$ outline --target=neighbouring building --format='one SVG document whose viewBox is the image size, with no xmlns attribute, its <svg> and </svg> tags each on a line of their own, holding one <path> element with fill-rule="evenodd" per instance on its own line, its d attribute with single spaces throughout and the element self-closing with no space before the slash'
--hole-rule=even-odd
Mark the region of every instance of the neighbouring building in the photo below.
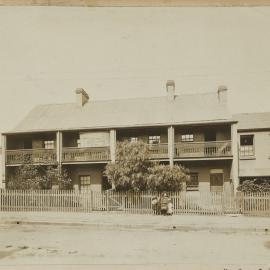
<svg viewBox="0 0 270 270">
<path fill-rule="evenodd" d="M 234 115 L 234 119 L 238 122 L 237 126 L 238 134 L 239 156 L 239 174 L 240 182 L 247 179 L 261 179 L 265 178 L 270 180 L 270 112 L 265 113 L 250 113 L 240 114 Z"/>
<path fill-rule="evenodd" d="M 76 89 L 76 102 L 69 104 L 60 104 L 40 105 L 34 108 L 12 131 L 2 134 L 2 187 L 14 172 L 16 167 L 21 165 L 26 158 L 32 163 L 44 166 L 51 165 L 59 165 L 70 172 L 75 189 L 88 189 L 99 191 L 109 188 L 109 184 L 103 174 L 104 168 L 108 162 L 115 162 L 115 154 L 116 142 L 126 140 L 134 141 L 141 140 L 148 144 L 152 160 L 158 160 L 165 164 L 181 164 L 190 169 L 191 180 L 187 185 L 187 190 L 210 190 L 214 191 L 229 190 L 236 190 L 240 179 L 251 176 L 266 176 L 270 175 L 269 159 L 265 143 L 270 142 L 267 127 L 256 126 L 256 115 L 251 122 L 249 116 L 241 115 L 232 116 L 227 109 L 227 90 L 226 86 L 220 86 L 216 92 L 199 94 L 184 94 L 176 95 L 174 81 L 168 81 L 166 85 L 167 95 L 162 97 L 123 99 L 100 101 L 92 100 L 83 89 Z M 269 119 L 265 126 L 270 127 Z"/>
</svg>

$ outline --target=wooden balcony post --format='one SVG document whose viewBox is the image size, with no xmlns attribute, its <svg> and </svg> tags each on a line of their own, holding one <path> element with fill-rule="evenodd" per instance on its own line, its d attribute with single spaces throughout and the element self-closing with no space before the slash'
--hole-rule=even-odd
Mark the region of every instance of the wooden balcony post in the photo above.
<svg viewBox="0 0 270 270">
<path fill-rule="evenodd" d="M 5 188 L 6 178 L 6 135 L 2 135 L 2 150 L 1 148 L 2 154 L 2 161 L 1 159 L 2 165 L 1 163 L 2 169 L 2 175 L 0 181 L 1 179 L 0 184 L 0 188 Z"/>
<path fill-rule="evenodd" d="M 237 124 L 235 123 L 231 125 L 231 146 L 233 158 L 232 162 L 231 173 L 231 177 L 233 185 L 234 191 L 234 193 L 236 193 L 238 185 L 239 185 L 239 172 L 238 147 L 238 141 L 237 128 Z"/>
<path fill-rule="evenodd" d="M 115 129 L 111 129 L 110 132 L 110 156 L 111 162 L 115 162 L 116 158 L 116 131 Z"/>
<path fill-rule="evenodd" d="M 169 127 L 168 128 L 168 147 L 169 163 L 172 168 L 173 167 L 174 161 L 174 128 L 175 127 L 171 126 Z"/>
<path fill-rule="evenodd" d="M 62 171 L 62 132 L 58 131 L 57 130 L 56 139 L 56 150 L 57 164 L 59 172 L 60 175 Z M 58 189 L 59 187 L 58 185 L 54 185 L 53 184 L 52 189 Z"/>
<path fill-rule="evenodd" d="M 112 163 L 113 161 L 113 164 L 116 160 L 116 131 L 115 129 L 111 129 L 110 132 L 110 157 Z M 112 185 L 112 189 L 115 189 L 115 186 L 113 182 Z"/>
</svg>

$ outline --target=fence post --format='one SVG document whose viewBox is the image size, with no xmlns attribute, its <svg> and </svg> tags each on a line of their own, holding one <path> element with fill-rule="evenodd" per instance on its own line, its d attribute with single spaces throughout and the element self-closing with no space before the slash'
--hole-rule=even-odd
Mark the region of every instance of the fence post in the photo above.
<svg viewBox="0 0 270 270">
<path fill-rule="evenodd" d="M 236 192 L 236 205 L 239 210 L 239 213 L 242 214 L 243 214 L 244 210 L 243 208 L 244 200 L 244 194 L 241 192 Z"/>
<path fill-rule="evenodd" d="M 222 208 L 222 215 L 225 215 L 226 211 L 226 207 L 225 206 L 226 202 L 224 201 L 228 198 L 225 196 L 229 196 L 227 195 L 229 194 L 223 191 L 221 194 Z"/>
<path fill-rule="evenodd" d="M 109 191 L 107 190 L 105 191 L 106 197 L 106 211 L 109 212 Z"/>
</svg>

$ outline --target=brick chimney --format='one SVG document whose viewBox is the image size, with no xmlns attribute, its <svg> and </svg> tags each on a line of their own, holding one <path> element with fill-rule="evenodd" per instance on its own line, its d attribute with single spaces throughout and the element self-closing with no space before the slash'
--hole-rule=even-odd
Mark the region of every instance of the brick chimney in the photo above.
<svg viewBox="0 0 270 270">
<path fill-rule="evenodd" d="M 168 80 L 166 84 L 167 93 L 167 97 L 169 101 L 173 101 L 175 97 L 175 84 L 174 80 Z"/>
<path fill-rule="evenodd" d="M 77 105 L 81 107 L 85 105 L 84 104 L 88 102 L 89 98 L 88 94 L 86 92 L 83 88 L 78 88 L 75 90 L 76 96 L 76 101 Z"/>
<path fill-rule="evenodd" d="M 226 86 L 222 85 L 218 87 L 217 95 L 218 93 L 218 99 L 220 103 L 225 103 L 223 104 L 227 103 L 227 92 L 228 90 Z"/>
</svg>

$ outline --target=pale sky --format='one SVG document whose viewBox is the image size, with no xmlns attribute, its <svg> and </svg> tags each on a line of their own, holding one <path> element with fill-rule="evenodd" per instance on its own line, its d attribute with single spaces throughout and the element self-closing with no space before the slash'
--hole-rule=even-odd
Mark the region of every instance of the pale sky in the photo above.
<svg viewBox="0 0 270 270">
<path fill-rule="evenodd" d="M 0 132 L 12 129 L 35 105 L 43 103 L 63 103 L 76 101 L 74 91 L 77 87 L 83 87 L 88 93 L 91 99 L 105 99 L 134 97 L 161 96 L 166 94 L 165 84 L 168 79 L 176 80 L 176 94 L 184 94 L 216 91 L 219 85 L 227 85 L 229 92 L 229 106 L 232 113 L 270 111 L 270 7 L 244 8 L 78 8 L 56 7 L 0 7 Z"/>
</svg>

